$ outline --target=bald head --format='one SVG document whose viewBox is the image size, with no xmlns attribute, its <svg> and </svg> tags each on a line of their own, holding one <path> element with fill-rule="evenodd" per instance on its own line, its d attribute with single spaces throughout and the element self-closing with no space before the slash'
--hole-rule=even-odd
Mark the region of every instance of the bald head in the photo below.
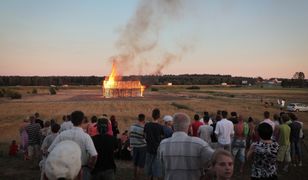
<svg viewBox="0 0 308 180">
<path fill-rule="evenodd" d="M 187 114 L 183 113 L 175 113 L 173 117 L 173 126 L 175 131 L 182 131 L 187 132 L 188 130 L 189 125 L 191 120 L 190 121 L 190 117 Z"/>
</svg>

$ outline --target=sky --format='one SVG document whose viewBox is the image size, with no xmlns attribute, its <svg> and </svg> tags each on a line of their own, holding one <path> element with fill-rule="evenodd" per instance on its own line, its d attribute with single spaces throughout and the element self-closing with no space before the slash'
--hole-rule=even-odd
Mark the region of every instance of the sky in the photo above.
<svg viewBox="0 0 308 180">
<path fill-rule="evenodd" d="M 308 78 L 308 1 L 303 0 L 211 0 L 114 0 L 110 1 L 94 0 L 0 0 L 0 75 L 39 76 L 106 76 L 111 72 L 112 62 L 116 62 L 120 75 L 178 74 L 217 74 L 237 76 L 272 78 L 270 77 L 291 78 L 295 72 L 304 72 Z"/>
</svg>

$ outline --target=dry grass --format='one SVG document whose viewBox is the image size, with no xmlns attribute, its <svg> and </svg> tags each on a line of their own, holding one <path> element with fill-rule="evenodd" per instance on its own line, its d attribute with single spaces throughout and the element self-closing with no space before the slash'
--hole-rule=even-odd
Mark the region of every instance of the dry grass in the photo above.
<svg viewBox="0 0 308 180">
<path fill-rule="evenodd" d="M 60 124 L 62 116 L 70 113 L 75 110 L 82 110 L 89 118 L 93 115 L 101 115 L 104 113 L 110 115 L 115 115 L 119 123 L 119 127 L 122 133 L 126 129 L 134 122 L 139 113 L 144 113 L 149 121 L 150 119 L 152 108 L 160 108 L 162 115 L 171 114 L 179 111 L 188 113 L 192 118 L 195 113 L 201 113 L 206 110 L 213 114 L 218 110 L 236 111 L 243 115 L 246 119 L 251 116 L 258 120 L 262 120 L 262 115 L 265 110 L 270 111 L 272 114 L 281 112 L 278 107 L 273 107 L 265 108 L 260 101 L 261 96 L 264 101 L 276 102 L 277 98 L 286 98 L 288 102 L 295 101 L 308 103 L 308 93 L 307 89 L 274 89 L 236 88 L 215 88 L 207 86 L 201 86 L 200 90 L 187 90 L 185 86 L 174 86 L 170 87 L 164 86 L 157 86 L 159 92 L 153 92 L 147 91 L 144 98 L 132 98 L 102 99 L 100 87 L 78 87 L 62 89 L 54 96 L 48 95 L 46 87 L 39 87 L 37 96 L 26 93 L 33 88 L 29 87 L 25 88 L 19 87 L 17 90 L 23 93 L 23 98 L 19 100 L 12 100 L 4 98 L 0 98 L 0 130 L 1 134 L 0 139 L 0 157 L 0 167 L 7 166 L 6 171 L 10 173 L 5 175 L 0 170 L 0 177 L 5 177 L 5 179 L 13 178 L 14 179 L 25 176 L 30 177 L 27 179 L 36 179 L 37 175 L 32 175 L 35 171 L 29 170 L 21 171 L 15 175 L 13 169 L 26 168 L 27 166 L 23 160 L 7 158 L 2 154 L 6 154 L 8 143 L 13 139 L 19 140 L 19 126 L 23 118 L 32 115 L 36 112 L 40 112 L 42 120 L 56 119 Z M 131 179 L 132 175 L 131 163 L 127 162 L 118 161 L 119 173 L 116 179 Z M 300 119 L 306 124 L 308 123 L 307 117 L 308 112 L 296 113 Z M 303 175 L 308 176 L 301 170 L 296 169 L 292 172 L 296 172 L 293 176 Z M 218 92 L 223 95 L 218 96 L 211 92 Z M 301 169 L 306 168 L 308 159 L 307 160 Z M 248 169 L 243 178 L 248 178 Z M 235 179 L 241 179 L 241 176 L 235 175 Z M 235 97 L 229 97 L 230 93 Z M 284 177 L 292 177 L 292 174 Z M 307 125 L 304 131 L 308 130 Z"/>
</svg>

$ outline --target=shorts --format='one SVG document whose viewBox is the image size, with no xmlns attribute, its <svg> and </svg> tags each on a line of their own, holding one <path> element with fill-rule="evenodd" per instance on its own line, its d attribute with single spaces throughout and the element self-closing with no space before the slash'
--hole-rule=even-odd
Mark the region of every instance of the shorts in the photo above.
<svg viewBox="0 0 308 180">
<path fill-rule="evenodd" d="M 286 162 L 291 162 L 290 149 L 290 145 L 281 145 L 279 148 L 277 156 L 277 161 L 281 162 L 285 161 Z"/>
<path fill-rule="evenodd" d="M 145 147 L 134 147 L 133 150 L 133 161 L 135 166 L 140 168 L 144 168 L 145 165 L 146 153 L 147 148 Z"/>
<path fill-rule="evenodd" d="M 40 146 L 38 145 L 28 145 L 28 155 L 31 159 L 35 158 L 39 158 L 40 150 Z"/>
<path fill-rule="evenodd" d="M 162 171 L 161 167 L 162 167 L 159 159 L 157 155 L 155 154 L 151 154 L 147 152 L 146 155 L 145 167 L 145 171 L 146 175 L 156 177 L 162 177 Z"/>
</svg>

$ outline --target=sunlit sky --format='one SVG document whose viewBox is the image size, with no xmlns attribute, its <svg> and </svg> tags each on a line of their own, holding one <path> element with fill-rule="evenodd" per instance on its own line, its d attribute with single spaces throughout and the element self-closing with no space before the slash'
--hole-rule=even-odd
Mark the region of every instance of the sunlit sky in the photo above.
<svg viewBox="0 0 308 180">
<path fill-rule="evenodd" d="M 157 46 L 154 51 L 143 54 L 141 59 L 123 67 L 125 75 L 136 74 L 152 74 L 158 65 L 164 62 L 158 55 L 166 52 L 174 54 L 181 54 L 181 59 L 165 64 L 161 70 L 162 74 L 228 74 L 235 76 L 261 77 L 266 78 L 274 77 L 291 78 L 295 72 L 304 72 L 308 77 L 308 0 L 302 0 L 210 0 L 178 0 L 177 12 L 170 16 L 161 15 L 157 37 L 145 37 L 157 40 Z M 0 75 L 13 75 L 28 76 L 32 75 L 47 76 L 53 75 L 58 76 L 66 75 L 86 76 L 90 75 L 103 76 L 110 74 L 111 64 L 110 58 L 122 53 L 117 44 L 122 32 L 135 17 L 140 1 L 136 0 L 45 0 L 0 0 Z M 186 49 L 184 53 L 179 50 L 184 47 Z M 142 58 L 146 59 L 141 68 Z"/>
</svg>

